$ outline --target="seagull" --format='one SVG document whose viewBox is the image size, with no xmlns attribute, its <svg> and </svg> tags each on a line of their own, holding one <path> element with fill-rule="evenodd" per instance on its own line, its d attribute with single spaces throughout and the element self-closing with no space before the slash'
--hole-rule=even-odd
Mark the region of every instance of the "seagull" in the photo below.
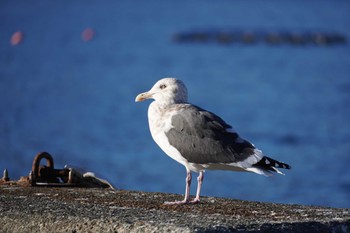
<svg viewBox="0 0 350 233">
<path fill-rule="evenodd" d="M 135 102 L 140 102 L 149 99 L 153 99 L 148 109 L 148 118 L 150 131 L 153 139 L 166 154 L 186 168 L 186 186 L 184 199 L 180 201 L 166 202 L 163 204 L 195 204 L 200 202 L 200 196 L 205 170 L 225 170 L 253 172 L 262 175 L 270 176 L 274 173 L 283 174 L 278 168 L 289 169 L 291 168 L 287 163 L 280 162 L 266 156 L 250 142 L 240 137 L 236 131 L 220 117 L 213 113 L 188 102 L 187 88 L 181 80 L 174 78 L 163 78 L 155 83 L 151 89 L 136 96 Z M 192 172 L 199 173 L 197 180 L 198 182 L 196 195 L 194 199 L 190 200 L 190 188 L 192 177 Z"/>
</svg>

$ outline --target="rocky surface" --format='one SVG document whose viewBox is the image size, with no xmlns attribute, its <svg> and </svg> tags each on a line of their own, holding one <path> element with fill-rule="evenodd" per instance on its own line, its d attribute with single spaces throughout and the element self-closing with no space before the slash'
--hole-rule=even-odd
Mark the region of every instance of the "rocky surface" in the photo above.
<svg viewBox="0 0 350 233">
<path fill-rule="evenodd" d="M 181 195 L 105 189 L 28 187 L 1 185 L 0 190 L 0 232 L 7 232 L 137 232 L 350 232 L 350 209 L 340 209 L 320 207 L 252 202 L 221 198 L 203 197 L 201 204 L 195 205 L 172 206 L 162 205 L 164 201 L 178 200 L 182 198 Z"/>
</svg>

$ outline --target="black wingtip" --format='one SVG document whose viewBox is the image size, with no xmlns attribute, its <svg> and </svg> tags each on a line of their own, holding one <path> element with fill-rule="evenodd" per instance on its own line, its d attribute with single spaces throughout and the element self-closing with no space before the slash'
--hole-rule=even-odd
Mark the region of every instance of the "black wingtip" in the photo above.
<svg viewBox="0 0 350 233">
<path fill-rule="evenodd" d="M 275 164 L 278 165 L 274 167 L 278 168 L 287 169 L 291 169 L 292 167 L 291 166 L 287 164 L 282 162 L 279 162 Z"/>
<path fill-rule="evenodd" d="M 252 166 L 254 166 L 262 168 L 268 170 L 274 170 L 270 168 L 278 168 L 287 169 L 291 169 L 291 166 L 288 164 L 281 162 L 275 160 L 271 158 L 265 156 L 257 163 Z"/>
</svg>

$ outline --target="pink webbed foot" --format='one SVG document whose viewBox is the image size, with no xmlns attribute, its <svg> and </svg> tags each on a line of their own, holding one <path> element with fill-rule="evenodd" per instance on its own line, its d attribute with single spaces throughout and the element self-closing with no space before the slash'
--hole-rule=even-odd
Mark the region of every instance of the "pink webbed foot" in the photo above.
<svg viewBox="0 0 350 233">
<path fill-rule="evenodd" d="M 182 205 L 191 203 L 187 200 L 181 200 L 183 201 L 178 201 L 168 202 L 164 202 L 164 205 Z"/>
<path fill-rule="evenodd" d="M 168 202 L 164 202 L 164 205 L 177 205 L 192 204 L 196 204 L 200 203 L 200 196 L 201 188 L 204 177 L 203 171 L 200 172 L 198 178 L 197 177 L 198 183 L 196 197 L 192 200 L 190 200 L 190 188 L 192 177 L 190 170 L 187 170 L 186 183 L 185 197 L 184 200 L 180 201 Z"/>
<path fill-rule="evenodd" d="M 199 204 L 200 203 L 200 199 L 198 198 L 196 198 L 192 200 L 191 199 L 190 204 Z"/>
<path fill-rule="evenodd" d="M 171 202 L 164 202 L 164 205 L 178 205 L 193 204 L 198 204 L 200 203 L 200 199 L 198 198 L 196 198 L 190 201 L 190 200 L 175 201 Z"/>
</svg>

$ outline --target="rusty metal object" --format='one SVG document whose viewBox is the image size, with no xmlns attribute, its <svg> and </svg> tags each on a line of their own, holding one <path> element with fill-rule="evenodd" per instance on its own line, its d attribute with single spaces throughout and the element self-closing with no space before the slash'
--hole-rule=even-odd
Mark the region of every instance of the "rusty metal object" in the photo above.
<svg viewBox="0 0 350 233">
<path fill-rule="evenodd" d="M 37 186 L 60 187 L 81 187 L 104 188 L 114 188 L 110 183 L 104 180 L 97 178 L 94 174 L 90 172 L 84 173 L 76 169 L 66 167 L 62 169 L 55 169 L 53 157 L 47 152 L 39 152 L 35 157 L 32 164 L 32 169 L 27 177 L 22 177 L 17 181 L 10 181 L 8 177 L 8 172 L 6 168 L 2 179 L 0 179 L 0 184 L 28 186 Z M 44 158 L 46 161 L 46 165 L 39 165 Z"/>
<path fill-rule="evenodd" d="M 45 152 L 41 152 L 36 155 L 33 161 L 32 168 L 29 178 L 29 182 L 30 182 L 32 186 L 41 185 L 50 185 L 61 184 L 60 179 L 64 182 L 62 183 L 67 183 L 68 179 L 69 169 L 54 169 L 54 162 L 52 157 L 49 153 Z M 46 159 L 46 166 L 40 166 L 40 163 L 42 159 Z"/>
<path fill-rule="evenodd" d="M 47 167 L 51 168 L 52 170 L 54 167 L 54 162 L 52 157 L 49 153 L 45 152 L 41 152 L 36 155 L 33 161 L 32 168 L 32 170 L 34 174 L 34 176 L 36 175 L 40 177 L 39 170 L 40 161 L 44 158 L 47 160 Z"/>
</svg>

